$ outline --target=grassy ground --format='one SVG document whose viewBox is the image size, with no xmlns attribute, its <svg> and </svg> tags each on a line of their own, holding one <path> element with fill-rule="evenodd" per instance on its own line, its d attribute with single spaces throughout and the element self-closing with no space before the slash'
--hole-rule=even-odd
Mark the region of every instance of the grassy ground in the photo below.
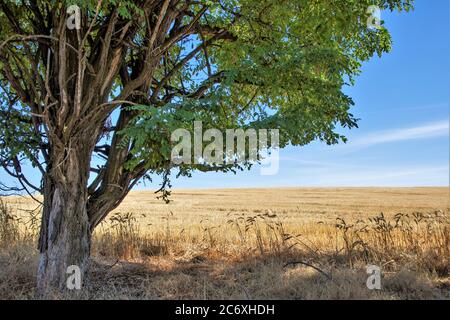
<svg viewBox="0 0 450 320">
<path fill-rule="evenodd" d="M 450 235 L 449 190 L 445 188 L 378 189 L 374 188 L 340 188 L 336 189 L 253 189 L 177 191 L 172 196 L 172 203 L 166 205 L 149 192 L 133 192 L 115 212 L 96 231 L 93 244 L 93 259 L 88 288 L 79 297 L 97 299 L 315 299 L 450 299 Z M 0 299 L 33 298 L 35 289 L 34 277 L 38 255 L 34 248 L 38 223 L 35 206 L 28 198 L 8 198 L 8 208 L 1 209 L 0 220 Z M 368 264 L 380 266 L 382 273 L 382 290 L 369 290 L 366 286 Z"/>
</svg>

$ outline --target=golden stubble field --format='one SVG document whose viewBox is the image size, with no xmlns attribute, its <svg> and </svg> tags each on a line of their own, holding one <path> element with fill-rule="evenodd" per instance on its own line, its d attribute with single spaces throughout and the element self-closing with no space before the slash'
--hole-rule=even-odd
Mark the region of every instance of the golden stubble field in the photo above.
<svg viewBox="0 0 450 320">
<path fill-rule="evenodd" d="M 116 211 L 124 213 L 129 212 L 146 215 L 148 221 L 158 226 L 165 219 L 167 214 L 173 213 L 172 221 L 177 225 L 181 226 L 188 222 L 198 223 L 207 220 L 213 223 L 221 223 L 228 220 L 229 216 L 251 216 L 270 211 L 278 215 L 288 226 L 299 226 L 312 222 L 335 222 L 335 218 L 356 219 L 365 218 L 379 214 L 383 212 L 387 216 L 392 216 L 397 213 L 410 214 L 417 212 L 427 213 L 437 210 L 445 210 L 449 208 L 449 188 L 302 188 L 275 188 L 273 189 L 226 189 L 204 190 L 184 190 L 174 191 L 171 198 L 172 202 L 168 205 L 157 199 L 153 192 L 145 191 L 136 191 L 131 193 Z"/>
<path fill-rule="evenodd" d="M 134 191 L 125 200 L 95 232 L 93 244 L 93 263 L 90 284 L 81 297 L 97 299 L 113 298 L 138 299 L 351 299 L 420 299 L 425 298 L 450 299 L 450 237 L 449 188 L 277 188 L 268 189 L 177 190 L 173 191 L 170 204 L 165 204 L 151 191 Z M 1 250 L 0 265 L 3 269 L 0 276 L 0 298 L 31 297 L 34 289 L 33 266 L 38 258 L 33 246 L 37 226 L 30 221 L 23 209 L 32 209 L 36 206 L 26 198 L 8 198 L 9 210 L 20 218 L 12 247 L 11 242 Z M 382 290 L 368 290 L 366 266 L 374 264 L 382 269 Z"/>
</svg>

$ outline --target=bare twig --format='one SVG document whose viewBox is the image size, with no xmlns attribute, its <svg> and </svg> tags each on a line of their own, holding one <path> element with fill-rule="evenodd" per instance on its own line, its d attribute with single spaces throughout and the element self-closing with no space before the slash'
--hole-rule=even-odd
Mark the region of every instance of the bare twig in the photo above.
<svg viewBox="0 0 450 320">
<path fill-rule="evenodd" d="M 309 267 L 312 268 L 317 271 L 323 275 L 329 280 L 333 281 L 333 279 L 331 275 L 325 272 L 319 268 L 311 264 L 301 261 L 291 261 L 293 262 L 289 262 L 282 267 L 285 268 L 289 266 L 293 266 L 301 264 Z"/>
</svg>

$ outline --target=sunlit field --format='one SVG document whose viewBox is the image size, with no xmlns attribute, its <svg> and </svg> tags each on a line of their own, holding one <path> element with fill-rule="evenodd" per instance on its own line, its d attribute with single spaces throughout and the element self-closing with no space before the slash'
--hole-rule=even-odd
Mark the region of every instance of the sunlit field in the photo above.
<svg viewBox="0 0 450 320">
<path fill-rule="evenodd" d="M 149 191 L 133 191 L 116 211 L 99 226 L 94 235 L 92 265 L 88 287 L 77 293 L 77 297 L 96 299 L 114 298 L 125 299 L 355 299 L 450 299 L 450 225 L 448 188 L 389 188 L 281 189 L 180 190 L 173 192 L 170 204 L 165 204 Z M 39 216 L 37 205 L 27 198 L 3 198 L 0 220 L 0 299 L 33 298 L 35 294 L 35 275 L 39 253 L 35 250 Z M 381 290 L 369 290 L 366 285 L 368 265 L 377 265 L 382 271 Z"/>
</svg>

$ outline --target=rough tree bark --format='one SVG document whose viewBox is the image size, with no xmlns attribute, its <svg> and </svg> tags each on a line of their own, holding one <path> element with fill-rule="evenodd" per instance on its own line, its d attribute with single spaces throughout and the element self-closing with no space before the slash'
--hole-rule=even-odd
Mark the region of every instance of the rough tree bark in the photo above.
<svg viewBox="0 0 450 320">
<path fill-rule="evenodd" d="M 124 163 L 128 160 L 129 154 L 128 148 L 122 145 L 123 138 L 119 134 L 115 133 L 112 139 L 108 162 L 99 175 L 101 179 L 100 186 L 94 183 L 88 184 L 91 160 L 96 144 L 101 136 L 101 125 L 96 125 L 89 131 L 75 130 L 75 132 L 83 132 L 78 135 L 72 135 L 70 140 L 62 145 L 58 139 L 52 142 L 53 149 L 49 153 L 50 160 L 47 166 L 44 181 L 44 203 L 39 242 L 40 258 L 38 270 L 38 295 L 45 298 L 50 297 L 54 291 L 65 291 L 67 287 L 67 268 L 73 264 L 80 268 L 83 287 L 87 282 L 87 274 L 89 263 L 92 233 L 97 225 L 113 210 L 117 207 L 132 187 L 142 176 L 145 172 L 144 168 L 138 167 L 131 171 L 124 169 Z M 126 125 L 133 115 L 129 111 L 123 110 L 116 125 L 121 128 Z"/>
<path fill-rule="evenodd" d="M 53 152 L 51 164 L 47 169 L 47 175 L 45 179 L 44 206 L 39 243 L 40 257 L 38 272 L 38 294 L 44 297 L 56 289 L 61 291 L 66 289 L 66 272 L 68 266 L 75 265 L 79 267 L 83 276 L 88 268 L 91 242 L 91 233 L 87 209 L 87 202 L 88 198 L 87 185 L 92 149 L 79 143 L 78 144 L 61 152 Z"/>
</svg>

